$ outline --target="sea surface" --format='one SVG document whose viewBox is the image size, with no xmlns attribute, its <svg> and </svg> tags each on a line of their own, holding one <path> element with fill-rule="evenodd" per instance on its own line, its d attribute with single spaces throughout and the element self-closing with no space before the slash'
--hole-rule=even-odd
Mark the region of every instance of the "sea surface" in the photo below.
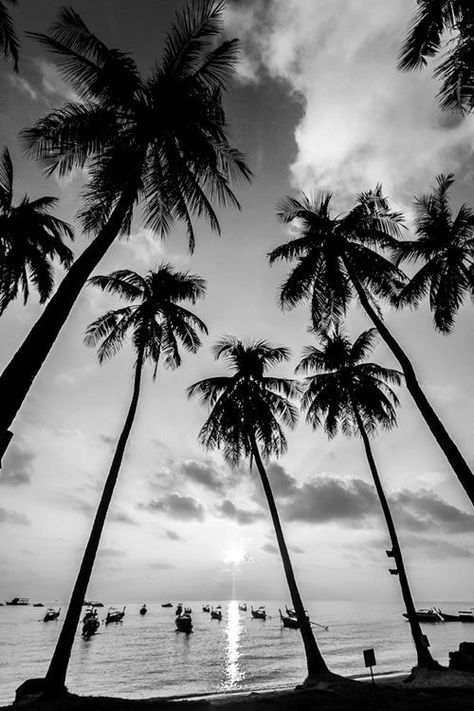
<svg viewBox="0 0 474 711">
<path fill-rule="evenodd" d="M 162 608 L 160 603 L 147 602 L 148 612 L 144 617 L 138 613 L 143 601 L 127 604 L 124 621 L 120 624 L 101 625 L 97 634 L 86 642 L 77 634 L 70 665 L 67 682 L 70 691 L 84 694 L 117 696 L 133 698 L 196 694 L 283 687 L 301 682 L 305 676 L 304 654 L 299 631 L 282 628 L 277 609 L 285 604 L 272 601 L 253 601 L 254 608 L 265 603 L 269 617 L 265 622 L 251 618 L 249 600 L 247 613 L 239 611 L 237 601 L 183 601 L 192 607 L 194 631 L 189 635 L 175 631 L 174 608 Z M 346 675 L 365 675 L 362 650 L 374 648 L 376 657 L 375 672 L 409 671 L 416 661 L 408 624 L 402 616 L 402 609 L 395 604 L 336 601 L 315 601 L 307 604 L 311 619 L 329 629 L 314 628 L 317 640 L 331 670 Z M 13 701 L 15 688 L 26 679 L 44 676 L 58 636 L 65 608 L 62 604 L 60 621 L 44 623 L 41 619 L 47 608 L 0 606 L 0 705 Z M 452 622 L 441 624 L 424 624 L 423 629 L 430 639 L 432 655 L 444 664 L 448 664 L 448 652 L 457 649 L 460 641 L 474 641 L 474 624 Z M 202 603 L 222 604 L 223 618 L 221 622 L 210 619 L 210 615 L 202 612 Z M 472 602 L 438 603 L 444 612 L 453 612 L 473 606 Z M 118 600 L 99 609 L 99 618 L 104 619 L 109 605 L 124 606 Z M 418 607 L 426 607 L 433 603 L 419 603 Z"/>
</svg>

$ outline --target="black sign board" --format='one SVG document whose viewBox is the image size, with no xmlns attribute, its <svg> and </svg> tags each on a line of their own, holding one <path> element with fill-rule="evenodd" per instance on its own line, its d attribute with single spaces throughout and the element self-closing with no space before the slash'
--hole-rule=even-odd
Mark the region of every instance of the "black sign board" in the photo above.
<svg viewBox="0 0 474 711">
<path fill-rule="evenodd" d="M 376 661 L 375 656 L 374 649 L 368 649 L 363 651 L 365 666 L 367 667 L 371 667 L 376 665 Z"/>
</svg>

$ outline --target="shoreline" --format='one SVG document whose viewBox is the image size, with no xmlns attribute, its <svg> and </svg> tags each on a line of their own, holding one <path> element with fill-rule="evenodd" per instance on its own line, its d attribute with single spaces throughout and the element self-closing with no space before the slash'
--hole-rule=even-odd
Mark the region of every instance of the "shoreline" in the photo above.
<svg viewBox="0 0 474 711">
<path fill-rule="evenodd" d="M 1 706 L 0 711 L 12 711 L 23 708 L 27 711 L 172 711 L 185 710 L 192 711 L 283 711 L 382 711 L 461 711 L 472 707 L 474 687 L 474 673 L 458 672 L 445 668 L 440 672 L 416 671 L 415 680 L 407 684 L 402 683 L 407 679 L 407 673 L 397 671 L 374 674 L 374 679 L 379 683 L 372 684 L 370 675 L 346 677 L 333 676 L 322 679 L 316 687 L 280 687 L 249 691 L 236 690 L 219 693 L 128 699 L 118 697 L 66 695 L 56 700 L 32 700 L 19 706 Z"/>
</svg>

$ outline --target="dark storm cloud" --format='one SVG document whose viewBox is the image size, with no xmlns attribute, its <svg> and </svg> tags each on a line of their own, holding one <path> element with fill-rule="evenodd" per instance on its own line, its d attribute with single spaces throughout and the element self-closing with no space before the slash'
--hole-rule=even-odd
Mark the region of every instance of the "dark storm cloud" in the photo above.
<svg viewBox="0 0 474 711">
<path fill-rule="evenodd" d="M 444 501 L 436 494 L 428 490 L 420 490 L 415 492 L 404 490 L 394 496 L 393 499 L 397 511 L 407 511 L 420 521 L 425 524 L 428 529 L 431 525 L 442 529 L 447 533 L 461 533 L 474 531 L 474 515 L 466 512 Z"/>
<path fill-rule="evenodd" d="M 362 480 L 358 479 L 350 479 L 344 480 L 327 476 L 321 476 L 298 487 L 282 508 L 286 519 L 290 521 L 302 521 L 312 523 L 325 523 L 333 521 L 345 521 L 353 523 L 360 521 L 375 512 L 377 504 L 375 493 L 372 487 Z"/>
<path fill-rule="evenodd" d="M 234 505 L 230 500 L 226 499 L 222 503 L 217 510 L 220 515 L 236 522 L 241 525 L 249 525 L 255 523 L 255 522 L 264 518 L 264 514 L 260 512 L 253 512 L 242 509 Z"/>
<path fill-rule="evenodd" d="M 29 485 L 31 482 L 31 473 L 32 463 L 34 459 L 34 455 L 30 452 L 21 448 L 17 444 L 13 443 L 8 448 L 5 457 L 3 467 L 0 473 L 0 485 L 4 486 L 15 487 L 23 485 Z"/>
<path fill-rule="evenodd" d="M 223 489 L 223 485 L 222 476 L 210 462 L 191 460 L 186 460 L 181 465 L 181 472 L 186 478 L 198 483 L 211 490 L 215 491 L 219 491 Z"/>
<path fill-rule="evenodd" d="M 25 525 L 29 524 L 29 520 L 24 514 L 20 513 L 0 507 L 0 524 L 3 523 L 19 525 Z"/>
<path fill-rule="evenodd" d="M 192 496 L 181 495 L 176 493 L 172 493 L 165 496 L 161 499 L 156 499 L 144 504 L 139 505 L 140 508 L 151 512 L 161 512 L 167 514 L 168 516 L 182 520 L 204 520 L 204 507 Z"/>
<path fill-rule="evenodd" d="M 283 498 L 293 495 L 298 492 L 298 484 L 296 479 L 287 473 L 281 465 L 273 463 L 268 466 L 267 472 L 270 479 L 274 495 Z"/>
<path fill-rule="evenodd" d="M 267 552 L 273 554 L 277 554 L 279 553 L 278 549 L 275 545 L 270 543 L 266 543 L 260 548 L 265 552 Z"/>
</svg>

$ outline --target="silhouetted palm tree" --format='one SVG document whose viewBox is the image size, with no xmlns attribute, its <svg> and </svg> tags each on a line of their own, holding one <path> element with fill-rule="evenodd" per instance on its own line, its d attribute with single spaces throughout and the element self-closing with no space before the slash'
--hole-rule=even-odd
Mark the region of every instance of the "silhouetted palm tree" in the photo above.
<svg viewBox="0 0 474 711">
<path fill-rule="evenodd" d="M 143 365 L 148 361 L 154 366 L 154 378 L 160 359 L 166 367 L 177 368 L 181 362 L 179 344 L 194 354 L 200 347 L 199 331 L 207 333 L 207 327 L 198 317 L 183 306 L 183 302 L 194 302 L 205 295 L 205 281 L 199 277 L 185 272 L 176 272 L 168 264 L 163 264 L 155 271 L 151 271 L 144 277 L 132 271 L 124 270 L 113 272 L 107 276 L 95 276 L 89 281 L 105 291 L 119 296 L 132 303 L 119 309 L 109 311 L 88 326 L 85 339 L 86 345 L 91 346 L 99 345 L 98 356 L 100 363 L 112 356 L 121 348 L 126 337 L 130 336 L 136 356 L 132 399 L 122 431 L 118 440 L 110 468 L 59 638 L 46 677 L 46 689 L 49 694 L 60 694 L 64 689 L 67 669 L 77 627 L 105 521 L 138 405 Z"/>
<path fill-rule="evenodd" d="M 400 214 L 391 212 L 379 186 L 375 191 L 360 195 L 355 207 L 345 215 L 332 215 L 330 208 L 331 195 L 327 193 L 313 199 L 303 194 L 300 199 L 287 197 L 280 205 L 278 215 L 280 221 L 286 224 L 295 222 L 296 233 L 289 241 L 273 250 L 269 255 L 270 264 L 279 259 L 297 262 L 281 288 L 280 299 L 282 307 L 291 308 L 308 299 L 311 304 L 311 315 L 314 328 L 323 330 L 332 323 L 337 323 L 345 314 L 353 298 L 357 299 L 402 367 L 406 385 L 419 410 L 470 499 L 474 505 L 474 477 L 472 471 L 423 392 L 410 359 L 385 324 L 376 302 L 377 297 L 392 300 L 404 283 L 405 275 L 380 252 L 386 248 L 394 252 L 399 248 L 399 233 L 402 222 Z"/>
<path fill-rule="evenodd" d="M 402 289 L 398 296 L 397 305 L 418 306 L 423 297 L 428 293 L 435 326 L 439 330 L 447 334 L 451 331 L 459 308 L 468 296 L 474 297 L 474 211 L 464 203 L 454 217 L 449 201 L 448 192 L 455 179 L 452 175 L 440 175 L 436 177 L 437 184 L 431 194 L 415 198 L 416 216 L 416 240 L 399 242 L 396 253 L 398 262 L 425 262 L 420 269 Z"/>
<path fill-rule="evenodd" d="M 444 51 L 441 61 L 434 70 L 434 76 L 441 80 L 441 88 L 438 95 L 442 108 L 451 110 L 470 111 L 474 108 L 474 7 L 471 0 L 417 0 L 418 9 L 409 28 L 407 37 L 399 55 L 399 68 L 403 70 L 420 69 L 427 65 L 427 60 Z"/>
<path fill-rule="evenodd" d="M 48 172 L 64 176 L 72 170 L 87 167 L 89 178 L 84 194 L 83 226 L 96 237 L 77 259 L 26 339 L 0 377 L 0 440 L 12 422 L 87 279 L 117 237 L 129 231 L 134 207 L 141 202 L 146 226 L 166 235 L 175 220 L 185 221 L 190 248 L 194 243 L 193 217 L 207 218 L 213 230 L 220 230 L 212 203 L 239 205 L 230 187 L 231 180 L 249 180 L 250 173 L 240 153 L 231 146 L 227 138 L 222 96 L 237 62 L 238 41 L 230 40 L 217 44 L 221 31 L 223 1 L 197 0 L 180 13 L 165 42 L 161 63 L 155 67 L 148 79 L 142 79 L 132 58 L 125 52 L 109 48 L 91 32 L 73 9 L 65 7 L 48 35 L 33 35 L 57 55 L 60 71 L 80 98 L 52 112 L 23 134 L 31 154 L 42 162 Z"/>
<path fill-rule="evenodd" d="M 320 335 L 322 348 L 306 347 L 296 372 L 311 373 L 306 377 L 301 406 L 306 412 L 306 420 L 316 430 L 321 424 L 330 439 L 340 431 L 347 436 L 361 435 L 369 465 L 391 539 L 392 550 L 387 553 L 394 558 L 414 642 L 419 666 L 430 668 L 440 667 L 431 656 L 417 618 L 399 543 L 390 509 L 378 472 L 369 439 L 376 431 L 378 426 L 388 429 L 396 424 L 395 408 L 399 402 L 391 386 L 401 384 L 401 373 L 366 360 L 373 349 L 376 339 L 376 329 L 371 329 L 360 334 L 353 344 L 337 327 L 333 333 L 326 332 Z"/>
<path fill-rule="evenodd" d="M 18 71 L 18 58 L 19 42 L 13 23 L 12 19 L 7 9 L 6 5 L 7 3 L 14 6 L 18 4 L 18 0 L 0 0 L 0 51 L 3 55 L 5 59 L 13 61 L 15 71 Z"/>
<path fill-rule="evenodd" d="M 54 275 L 52 260 L 56 257 L 65 268 L 69 268 L 73 260 L 73 253 L 63 242 L 63 237 L 74 238 L 73 230 L 67 223 L 48 213 L 57 202 L 55 197 L 44 197 L 31 201 L 26 195 L 18 205 L 13 206 L 13 167 L 8 149 L 5 147 L 0 156 L 0 315 L 4 311 L 8 304 L 16 298 L 21 289 L 25 305 L 29 295 L 29 281 L 37 289 L 42 304 L 51 295 L 54 285 Z"/>
<path fill-rule="evenodd" d="M 286 348 L 273 347 L 264 341 L 255 341 L 246 346 L 240 341 L 232 337 L 226 337 L 214 346 L 215 359 L 224 358 L 231 371 L 231 375 L 204 379 L 188 388 L 188 396 L 200 396 L 201 403 L 209 407 L 210 413 L 199 435 L 200 442 L 208 449 L 222 449 L 226 460 L 232 465 L 238 465 L 243 458 L 253 460 L 257 466 L 270 511 L 292 601 L 298 620 L 306 654 L 308 673 L 310 677 L 328 673 L 327 667 L 317 645 L 310 622 L 306 615 L 296 581 L 268 476 L 263 461 L 271 456 L 278 456 L 286 451 L 287 444 L 282 425 L 293 428 L 297 421 L 297 410 L 289 400 L 297 394 L 297 382 L 285 378 L 271 377 L 266 374 L 268 369 L 288 359 L 289 353 Z"/>
</svg>

